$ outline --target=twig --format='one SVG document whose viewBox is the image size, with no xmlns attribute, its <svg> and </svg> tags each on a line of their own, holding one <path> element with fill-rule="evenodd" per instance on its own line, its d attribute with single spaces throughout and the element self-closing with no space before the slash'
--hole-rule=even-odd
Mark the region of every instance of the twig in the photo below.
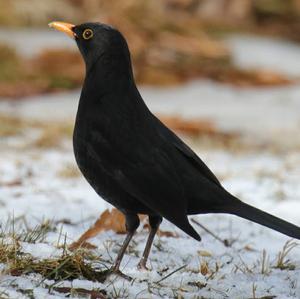
<svg viewBox="0 0 300 299">
<path fill-rule="evenodd" d="M 193 218 L 190 220 L 195 224 L 202 228 L 205 231 L 216 239 L 216 240 L 220 241 L 223 245 L 227 247 L 231 247 L 232 243 L 231 243 L 226 239 L 224 239 L 224 240 L 219 237 L 203 225 Z"/>
<path fill-rule="evenodd" d="M 162 278 L 158 281 L 154 282 L 157 284 L 158 284 L 172 275 L 177 272 L 183 269 L 188 265 L 186 264 L 176 269 L 167 275 Z"/>
</svg>

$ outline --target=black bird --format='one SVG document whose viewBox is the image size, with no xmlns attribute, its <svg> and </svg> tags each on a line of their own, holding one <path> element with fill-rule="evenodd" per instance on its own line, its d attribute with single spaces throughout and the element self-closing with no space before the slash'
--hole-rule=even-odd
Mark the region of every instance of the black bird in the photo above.
<svg viewBox="0 0 300 299">
<path fill-rule="evenodd" d="M 201 241 L 200 237 L 188 221 L 188 215 L 210 213 L 229 213 L 248 219 L 294 238 L 300 239 L 300 228 L 294 225 L 242 202 L 223 188 L 218 179 L 203 162 L 182 140 L 155 117 L 146 106 L 135 84 L 129 50 L 125 39 L 119 31 L 110 26 L 99 23 L 86 23 L 79 25 L 57 22 L 52 22 L 50 26 L 66 33 L 74 38 L 86 64 L 86 74 L 79 103 L 73 137 L 73 146 L 77 163 L 83 175 L 100 196 L 120 210 L 126 216 L 126 227 L 128 233 L 111 271 L 121 274 L 119 267 L 126 249 L 139 224 L 138 214 L 148 214 L 151 229 L 143 255 L 138 265 L 141 268 L 146 268 L 146 263 L 154 237 L 163 218 L 167 219 L 196 240 Z"/>
</svg>

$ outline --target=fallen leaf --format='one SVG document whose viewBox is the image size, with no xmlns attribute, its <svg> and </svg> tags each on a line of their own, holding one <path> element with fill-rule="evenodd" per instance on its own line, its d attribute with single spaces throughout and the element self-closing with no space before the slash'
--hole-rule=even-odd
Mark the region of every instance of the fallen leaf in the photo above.
<svg viewBox="0 0 300 299">
<path fill-rule="evenodd" d="M 7 182 L 0 182 L 0 186 L 11 187 L 13 187 L 22 185 L 22 183 L 21 179 L 17 179 Z"/>
<path fill-rule="evenodd" d="M 244 248 L 246 251 L 255 251 L 255 249 L 254 249 L 249 245 L 245 245 Z"/>
<path fill-rule="evenodd" d="M 163 236 L 166 237 L 178 238 L 179 237 L 178 234 L 177 234 L 174 232 L 168 231 L 158 230 L 157 235 L 161 237 Z"/>
<path fill-rule="evenodd" d="M 204 250 L 200 250 L 196 252 L 199 253 L 197 254 L 203 257 L 210 257 L 213 255 L 209 252 Z"/>
<path fill-rule="evenodd" d="M 215 127 L 211 122 L 207 121 L 191 119 L 184 119 L 178 116 L 172 116 L 158 115 L 159 119 L 167 126 L 175 130 L 194 135 L 198 135 L 203 134 L 210 135 L 215 134 L 217 130 L 216 129 Z"/>
<path fill-rule="evenodd" d="M 93 226 L 89 228 L 86 232 L 84 232 L 78 240 L 72 243 L 69 247 L 70 250 L 74 250 L 80 247 L 95 249 L 94 245 L 86 242 L 89 239 L 94 237 L 103 231 L 111 230 L 119 234 L 126 234 L 125 219 L 124 214 L 114 208 L 111 210 L 106 210 L 100 215 L 99 219 L 95 222 Z M 158 230 L 157 234 L 160 236 L 171 237 L 176 238 L 179 236 L 174 232 Z M 147 217 L 144 215 L 139 215 L 140 220 L 142 221 Z M 143 227 L 149 227 L 148 223 Z"/>
<path fill-rule="evenodd" d="M 207 276 L 205 275 L 209 274 L 209 272 L 208 263 L 206 261 L 202 261 L 200 267 L 200 271 L 202 275 Z"/>
<path fill-rule="evenodd" d="M 93 226 L 86 231 L 77 241 L 73 243 L 69 246 L 70 250 L 73 250 L 77 248 L 82 246 L 82 244 L 85 244 L 86 240 L 90 239 L 90 238 L 94 237 L 103 231 L 106 231 L 111 230 L 119 234 L 126 234 L 125 219 L 124 214 L 114 208 L 111 210 L 106 209 L 100 216 Z M 141 221 L 142 220 L 146 217 L 143 215 L 139 215 Z"/>
<path fill-rule="evenodd" d="M 177 238 L 179 237 L 177 233 L 170 231 L 166 231 L 158 229 L 160 230 L 157 231 L 157 235 L 161 237 L 164 237 L 162 236 L 167 237 Z M 150 225 L 147 223 L 145 224 L 144 224 L 143 228 L 145 228 L 150 229 Z"/>
<path fill-rule="evenodd" d="M 112 209 L 111 211 L 107 209 L 100 215 L 100 216 L 98 220 L 94 223 L 94 225 L 85 232 L 78 240 L 70 245 L 70 249 L 73 250 L 81 246 L 81 244 L 84 244 L 86 240 L 96 236 L 97 235 L 101 232 L 103 231 L 112 230 L 117 233 L 126 233 L 125 222 L 125 218 L 123 214 L 116 209 Z"/>
<path fill-rule="evenodd" d="M 80 248 L 91 249 L 89 250 L 95 249 L 98 247 L 90 243 L 85 241 L 81 242 L 76 241 L 78 242 L 74 242 L 69 246 L 69 250 L 71 250 L 72 251 L 77 249 Z"/>
</svg>

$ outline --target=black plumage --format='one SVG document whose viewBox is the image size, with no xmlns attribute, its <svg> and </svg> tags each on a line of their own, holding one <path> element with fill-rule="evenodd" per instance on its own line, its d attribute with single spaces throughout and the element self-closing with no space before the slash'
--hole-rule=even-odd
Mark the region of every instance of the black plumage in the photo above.
<svg viewBox="0 0 300 299">
<path fill-rule="evenodd" d="M 196 240 L 201 240 L 200 236 L 189 223 L 187 216 L 192 214 L 215 213 L 230 213 L 253 221 L 295 238 L 300 239 L 300 229 L 296 226 L 248 205 L 239 200 L 224 189 L 217 178 L 204 163 L 186 144 L 151 113 L 145 104 L 135 84 L 128 47 L 124 38 L 118 30 L 100 23 L 87 23 L 76 26 L 55 21 L 51 26 L 74 36 L 86 64 L 86 74 L 79 103 L 73 138 L 74 153 L 80 170 L 90 184 L 100 196 L 124 213 L 128 232 L 127 237 L 112 270 L 117 272 L 125 250 L 139 223 L 138 214 L 148 214 L 151 230 L 144 254 L 139 266 L 145 268 L 152 241 L 161 221 L 164 217 Z"/>
</svg>

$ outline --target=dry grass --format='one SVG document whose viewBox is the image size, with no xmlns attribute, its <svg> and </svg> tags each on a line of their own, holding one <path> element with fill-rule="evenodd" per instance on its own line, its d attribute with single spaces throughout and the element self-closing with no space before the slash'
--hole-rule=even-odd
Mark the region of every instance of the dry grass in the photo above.
<svg viewBox="0 0 300 299">
<path fill-rule="evenodd" d="M 266 275 L 268 275 L 270 272 L 270 267 L 269 258 L 265 249 L 264 249 L 262 253 L 261 264 L 261 274 Z"/>
<path fill-rule="evenodd" d="M 0 114 L 0 137 L 5 137 L 17 135 L 21 133 L 27 125 L 27 123 L 23 120 L 17 117 L 5 116 L 7 115 Z"/>
<path fill-rule="evenodd" d="M 75 250 L 73 253 L 68 252 L 65 242 L 62 247 L 63 253 L 57 257 L 37 260 L 29 254 L 23 253 L 20 245 L 20 241 L 24 241 L 33 243 L 38 242 L 43 242 L 44 236 L 49 230 L 53 230 L 53 223 L 46 221 L 30 230 L 26 230 L 20 233 L 16 232 L 17 221 L 13 221 L 9 224 L 12 229 L 4 231 L 0 238 L 0 263 L 5 264 L 3 272 L 15 276 L 32 274 L 32 273 L 41 275 L 37 287 L 41 286 L 49 290 L 49 293 L 57 292 L 71 296 L 79 296 L 93 298 L 129 298 L 128 291 L 125 287 L 114 288 L 111 281 L 107 287 L 108 296 L 105 291 L 97 289 L 87 290 L 87 289 L 59 286 L 60 283 L 66 280 L 83 279 L 102 282 L 105 277 L 107 268 L 101 264 L 101 257 L 93 255 L 92 253 L 82 249 Z M 207 288 L 211 289 L 210 282 L 215 279 L 219 279 L 221 284 L 224 277 L 219 275 L 222 268 L 232 264 L 233 258 L 222 262 L 213 259 L 210 253 L 202 251 L 198 253 L 201 257 L 198 268 L 194 269 L 189 269 L 186 264 L 174 269 L 165 268 L 159 273 L 160 279 L 154 282 L 148 281 L 146 291 L 154 295 L 166 287 L 167 280 L 172 281 L 172 276 L 181 271 L 202 274 L 205 280 L 204 282 L 190 280 L 186 285 L 195 287 L 199 290 Z M 269 263 L 266 251 L 263 251 L 261 261 L 253 267 L 248 266 L 241 258 L 241 265 L 237 266 L 234 272 L 240 271 L 247 275 L 252 274 L 258 274 L 269 275 L 271 272 L 269 267 Z M 291 241 L 285 244 L 282 250 L 279 254 L 277 264 L 286 266 L 288 261 L 286 257 L 296 245 Z M 189 291 L 183 284 L 173 288 L 174 298 L 184 298 L 180 294 Z M 252 298 L 275 298 L 268 291 L 266 297 L 257 297 L 257 287 L 253 283 L 252 290 Z M 24 290 L 20 289 L 16 289 L 18 292 L 30 295 L 31 289 Z M 51 286 L 46 280 L 55 280 Z M 289 267 L 285 267 L 281 270 L 293 270 Z M 159 240 L 153 245 L 156 247 Z M 228 257 L 232 257 L 229 252 Z M 231 252 L 235 255 L 236 251 Z"/>
<path fill-rule="evenodd" d="M 84 278 L 93 281 L 103 281 L 106 268 L 102 268 L 102 270 L 95 270 L 95 269 L 91 262 L 87 262 L 85 259 L 85 255 L 83 251 L 76 251 L 73 253 L 64 253 L 61 257 L 49 259 L 36 260 L 31 255 L 22 253 L 16 245 L 10 245 L 0 244 L 0 254 L 1 252 L 0 262 L 5 264 L 6 268 L 5 272 L 14 276 L 27 275 L 32 273 L 39 274 L 43 277 L 43 281 L 47 279 L 56 281 L 69 280 Z"/>
<path fill-rule="evenodd" d="M 33 59 L 31 62 L 31 67 L 33 67 L 33 74 L 37 77 L 42 78 L 46 83 L 46 91 L 52 91 L 73 89 L 81 85 L 84 77 L 85 71 L 83 61 L 79 53 L 71 51 L 65 50 L 46 50 L 35 57 Z"/>
<path fill-rule="evenodd" d="M 79 170 L 77 166 L 72 164 L 67 164 L 63 166 L 58 173 L 58 177 L 59 176 L 62 178 L 75 178 L 81 175 Z"/>
<path fill-rule="evenodd" d="M 39 132 L 38 137 L 31 142 L 30 141 L 29 147 L 33 147 L 42 149 L 59 147 L 61 145 L 63 140 L 71 138 L 73 130 L 73 124 L 70 122 L 47 122 L 27 120 L 22 118 L 1 114 L 0 115 L 0 137 L 10 137 L 20 135 L 25 132 L 32 129 Z M 69 174 L 70 176 L 72 171 L 75 176 L 75 172 L 69 169 Z"/>
<path fill-rule="evenodd" d="M 291 263 L 291 262 L 287 257 L 290 252 L 299 245 L 298 244 L 298 243 L 292 240 L 288 240 L 290 241 L 287 241 L 283 247 L 283 248 L 278 254 L 276 263 L 274 267 L 275 268 L 282 270 L 295 270 L 295 264 Z"/>
<path fill-rule="evenodd" d="M 37 260 L 29 254 L 22 253 L 20 242 L 34 243 L 39 242 L 43 242 L 46 235 L 52 229 L 49 222 L 45 222 L 33 229 L 25 230 L 18 233 L 14 231 L 6 232 L 2 232 L 0 242 L 0 263 L 5 264 L 5 268 L 4 272 L 14 276 L 26 275 L 31 273 L 40 274 L 43 278 L 41 283 L 48 279 L 57 281 L 77 279 L 78 278 L 84 278 L 93 281 L 103 281 L 106 268 L 99 264 L 95 264 L 96 257 L 84 250 L 77 250 L 71 253 L 67 251 L 65 243 L 63 246 L 63 252 L 60 257 Z M 16 227 L 14 222 L 11 225 L 12 228 Z"/>
<path fill-rule="evenodd" d="M 37 274 L 42 275 L 38 285 L 42 284 L 51 289 L 56 285 L 56 283 L 50 286 L 45 285 L 45 280 L 53 280 L 57 282 L 76 279 L 86 279 L 92 281 L 103 281 L 108 268 L 102 264 L 100 257 L 86 250 L 80 249 L 71 252 L 67 251 L 66 236 L 65 236 L 63 245 L 60 246 L 62 253 L 60 256 L 51 258 L 41 259 L 34 258 L 31 254 L 22 252 L 21 242 L 36 244 L 45 242 L 46 235 L 50 232 L 56 232 L 55 224 L 49 221 L 45 221 L 33 228 L 26 228 L 26 218 L 19 218 L 17 219 L 12 219 L 1 225 L 0 238 L 0 264 L 5 264 L 2 273 L 17 276 L 32 274 Z M 60 233 L 58 237 L 59 241 L 63 237 Z M 81 293 L 85 290 L 76 290 Z M 58 292 L 64 290 L 57 290 Z"/>
<path fill-rule="evenodd" d="M 39 148 L 54 148 L 60 146 L 63 139 L 66 138 L 71 138 L 73 129 L 73 125 L 71 123 L 67 124 L 63 123 L 43 123 L 45 124 L 41 124 L 42 131 L 39 137 L 34 141 L 33 146 Z"/>
</svg>

